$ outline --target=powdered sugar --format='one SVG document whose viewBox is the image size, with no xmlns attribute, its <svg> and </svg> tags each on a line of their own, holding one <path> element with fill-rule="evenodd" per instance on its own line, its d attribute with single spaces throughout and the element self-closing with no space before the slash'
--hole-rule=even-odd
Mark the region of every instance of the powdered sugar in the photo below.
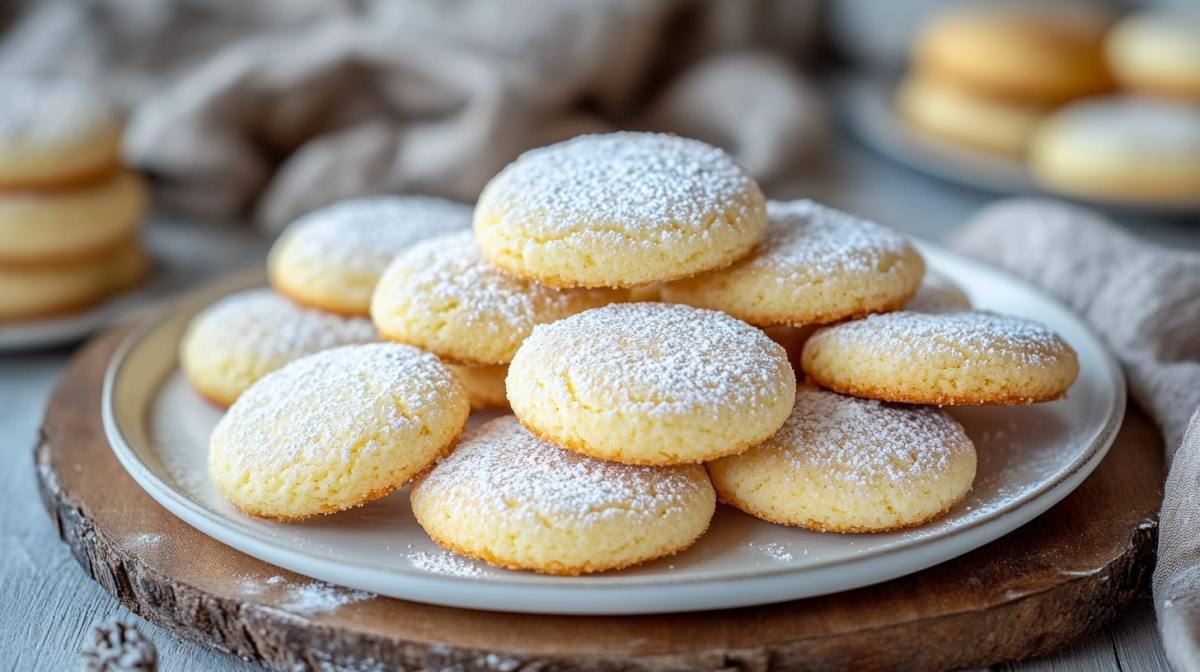
<svg viewBox="0 0 1200 672">
<path fill-rule="evenodd" d="M 289 226 L 277 247 L 281 253 L 285 250 L 291 264 L 334 266 L 354 272 L 378 276 L 396 255 L 422 240 L 458 230 L 469 229 L 471 221 L 471 208 L 466 205 L 430 196 L 376 196 L 346 200 L 304 215 Z"/>
<path fill-rule="evenodd" d="M 480 577 L 489 575 L 490 571 L 478 563 L 448 551 L 443 550 L 435 552 L 418 551 L 410 552 L 407 556 L 410 563 L 416 568 L 434 574 L 463 577 Z"/>
<path fill-rule="evenodd" d="M 763 444 L 764 449 L 783 451 L 786 458 L 799 469 L 818 468 L 829 477 L 859 485 L 869 485 L 883 482 L 900 483 L 912 478 L 939 474 L 949 469 L 951 456 L 970 447 L 971 443 L 961 425 L 946 413 L 933 407 L 901 406 L 841 395 L 807 386 L 797 388 L 796 404 L 791 415 L 776 435 Z"/>
<path fill-rule="evenodd" d="M 587 457 L 560 448 L 527 432 L 512 415 L 491 421 L 463 438 L 456 449 L 433 469 L 425 481 L 414 487 L 414 496 L 442 496 L 484 518 L 523 516 L 534 522 L 550 517 L 560 524 L 586 527 L 609 517 L 658 519 L 672 512 L 691 509 L 709 486 L 706 479 L 697 479 L 695 467 L 646 467 L 620 464 Z"/>
<path fill-rule="evenodd" d="M 698 141 L 668 135 L 647 133 L 616 133 L 580 136 L 566 142 L 529 151 L 494 178 L 480 201 L 486 200 L 490 211 L 522 221 L 529 234 L 544 240 L 574 235 L 612 240 L 627 245 L 665 244 L 676 236 L 705 236 L 717 213 L 733 208 L 746 215 L 747 191 L 759 191 L 751 178 L 723 151 Z M 654 234 L 650 239 L 629 235 L 635 231 Z"/>
<path fill-rule="evenodd" d="M 1071 351 L 1063 339 L 1047 327 L 1027 319 L 975 310 L 938 314 L 928 314 L 906 311 L 875 315 L 820 330 L 810 339 L 813 344 L 828 338 L 851 343 L 869 352 L 886 352 L 897 357 L 933 357 L 952 354 L 1015 361 L 1034 366 L 1041 366 L 1057 360 Z"/>
<path fill-rule="evenodd" d="M 1193 106 L 1173 101 L 1136 96 L 1114 97 L 1088 99 L 1074 103 L 1064 108 L 1053 117 L 1050 123 L 1055 133 L 1062 134 L 1060 142 L 1086 147 L 1087 151 L 1105 157 L 1128 157 L 1127 152 L 1133 152 L 1137 155 L 1152 155 L 1192 162 L 1200 155 L 1200 111 Z"/>
<path fill-rule="evenodd" d="M 194 319 L 188 339 L 197 339 L 209 345 L 222 344 L 228 348 L 251 353 L 278 366 L 305 355 L 342 345 L 377 341 L 374 325 L 366 318 L 347 318 L 299 306 L 269 289 L 261 288 L 232 294 L 215 303 Z"/>
<path fill-rule="evenodd" d="M 656 303 L 616 304 L 587 311 L 552 324 L 539 326 L 521 347 L 510 368 L 510 379 L 519 369 L 536 369 L 545 384 L 543 393 L 560 397 L 563 405 L 578 399 L 620 413 L 647 413 L 655 415 L 679 415 L 726 410 L 750 410 L 786 395 L 795 379 L 780 372 L 790 372 L 786 352 L 761 331 L 723 313 L 680 305 Z"/>
<path fill-rule="evenodd" d="M 334 348 L 298 360 L 262 379 L 241 395 L 215 428 L 211 441 L 214 451 L 221 445 L 235 465 L 252 468 L 252 473 L 278 475 L 301 465 L 329 464 L 332 460 L 346 465 L 372 451 L 393 451 L 398 436 L 415 436 L 454 410 L 448 400 L 460 391 L 457 379 L 435 356 L 412 347 L 393 344 L 370 344 Z"/>
<path fill-rule="evenodd" d="M 468 231 L 422 242 L 397 258 L 381 281 L 373 309 L 378 319 L 391 313 L 406 314 L 422 320 L 439 315 L 454 328 L 480 335 L 479 340 L 488 343 L 509 342 L 512 346 L 504 360 L 492 363 L 505 363 L 535 325 L 564 317 L 583 308 L 602 305 L 618 297 L 611 290 L 555 289 L 496 268 L 485 260 Z M 380 321 L 386 333 L 394 332 L 389 321 Z"/>
<path fill-rule="evenodd" d="M 754 255 L 737 266 L 738 271 L 770 271 L 780 285 L 820 282 L 831 276 L 850 274 L 884 273 L 886 259 L 911 252 L 912 246 L 907 238 L 887 228 L 841 211 L 826 207 L 810 200 L 768 201 L 768 228 Z"/>
<path fill-rule="evenodd" d="M 0 148 L 26 148 L 35 147 L 56 148 L 83 141 L 98 133 L 103 133 L 115 128 L 118 123 L 116 114 L 110 103 L 96 91 L 78 81 L 66 80 L 53 81 L 11 78 L 0 78 Z"/>
</svg>

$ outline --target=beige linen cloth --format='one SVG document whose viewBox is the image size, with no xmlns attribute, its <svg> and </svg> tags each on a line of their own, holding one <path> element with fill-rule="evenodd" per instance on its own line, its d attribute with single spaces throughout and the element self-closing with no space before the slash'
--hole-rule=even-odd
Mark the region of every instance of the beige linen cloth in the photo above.
<svg viewBox="0 0 1200 672">
<path fill-rule="evenodd" d="M 1153 417 L 1164 433 L 1168 471 L 1159 523 L 1158 559 L 1153 584 L 1156 612 L 1167 656 L 1176 670 L 1200 670 L 1200 396 L 1200 254 L 1175 251 L 1146 244 L 1113 227 L 1099 215 L 1082 208 L 1048 200 L 1014 199 L 988 206 L 970 220 L 954 241 L 955 248 L 1007 268 L 1046 289 L 1077 311 L 1105 338 L 1125 367 L 1132 398 Z"/>
<path fill-rule="evenodd" d="M 820 106 L 789 63 L 813 41 L 816 0 L 203 0 L 44 0 L 30 5 L 0 38 L 0 72 L 77 75 L 98 80 L 130 107 L 125 153 L 133 163 L 159 178 L 156 196 L 172 210 L 215 216 L 251 215 L 274 230 L 301 213 L 347 196 L 384 192 L 422 192 L 473 201 L 484 183 L 523 150 L 587 132 L 620 126 L 680 132 L 725 146 L 758 178 L 768 178 L 790 167 L 814 146 L 821 120 Z"/>
</svg>

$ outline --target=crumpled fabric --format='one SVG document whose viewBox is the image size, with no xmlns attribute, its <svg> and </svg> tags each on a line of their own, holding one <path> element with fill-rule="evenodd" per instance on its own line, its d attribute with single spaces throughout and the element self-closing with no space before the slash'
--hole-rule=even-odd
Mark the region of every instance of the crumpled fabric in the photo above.
<svg viewBox="0 0 1200 672">
<path fill-rule="evenodd" d="M 1156 613 L 1166 655 L 1177 671 L 1200 670 L 1200 357 L 1200 254 L 1166 249 L 1136 239 L 1087 209 L 1055 201 L 1035 199 L 1011 199 L 990 205 L 972 217 L 951 244 L 959 250 L 1008 269 L 1049 291 L 1083 316 L 1108 343 L 1124 367 L 1133 399 L 1153 418 L 1163 432 L 1168 469 L 1159 521 L 1158 559 L 1153 581 Z"/>
<path fill-rule="evenodd" d="M 677 132 L 724 146 L 758 178 L 768 180 L 809 157 L 823 134 L 819 100 L 796 71 L 793 58 L 814 41 L 816 1 L 630 0 L 458 0 L 51 0 L 32 4 L 0 38 L 0 73 L 70 75 L 96 81 L 128 108 L 126 159 L 155 178 L 157 200 L 169 210 L 203 216 L 252 218 L 274 231 L 304 212 L 343 198 L 362 194 L 420 192 L 472 202 L 486 181 L 522 151 L 584 133 L 621 127 Z"/>
</svg>

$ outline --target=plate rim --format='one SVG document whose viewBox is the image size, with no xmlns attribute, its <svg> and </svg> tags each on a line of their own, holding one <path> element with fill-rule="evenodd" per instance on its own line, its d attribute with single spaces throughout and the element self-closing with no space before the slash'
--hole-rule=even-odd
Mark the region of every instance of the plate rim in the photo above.
<svg viewBox="0 0 1200 672">
<path fill-rule="evenodd" d="M 907 541 L 852 556 L 809 563 L 800 568 L 786 566 L 741 568 L 714 576 L 660 575 L 559 577 L 549 586 L 544 576 L 520 573 L 490 576 L 484 579 L 492 590 L 583 591 L 625 590 L 652 587 L 690 587 L 744 581 L 771 581 L 781 576 L 885 561 L 898 554 L 918 554 L 923 547 L 951 544 L 991 526 L 1006 527 L 1003 531 L 932 562 L 921 561 L 917 567 L 854 585 L 868 585 L 911 573 L 969 552 L 1022 526 L 1070 494 L 1102 461 L 1122 424 L 1127 398 L 1124 374 L 1107 343 L 1085 321 L 1057 299 L 1010 272 L 922 241 L 917 243 L 923 254 L 950 260 L 1003 278 L 1004 282 L 1019 284 L 1070 316 L 1100 350 L 1112 391 L 1112 402 L 1108 416 L 1092 441 L 1056 478 L 1018 497 L 1011 505 L 988 513 L 933 538 Z M 404 567 L 357 563 L 350 565 L 309 550 L 280 546 L 259 530 L 217 512 L 171 485 L 144 461 L 125 436 L 114 410 L 116 382 L 134 349 L 166 321 L 177 316 L 176 304 L 208 295 L 215 297 L 260 283 L 267 277 L 259 268 L 233 272 L 186 294 L 179 301 L 159 306 L 140 319 L 122 339 L 105 368 L 101 391 L 101 418 L 107 442 L 124 468 L 143 490 L 174 515 L 201 532 L 247 554 L 313 578 L 324 580 L 286 560 L 285 556 L 299 557 L 307 563 L 329 567 L 329 574 L 349 569 L 374 573 L 435 586 L 480 587 L 480 578 L 438 574 Z M 762 604 L 824 594 L 807 591 L 802 596 L 792 595 L 747 601 L 725 600 L 716 606 L 621 609 L 542 608 L 523 604 L 495 607 L 463 604 L 463 600 L 437 600 L 400 594 L 394 597 L 461 607 L 544 613 L 613 614 L 651 613 Z M 1002 525 L 1008 517 L 1032 509 L 1032 513 L 1011 526 Z M 153 384 L 162 387 L 162 379 Z"/>
</svg>

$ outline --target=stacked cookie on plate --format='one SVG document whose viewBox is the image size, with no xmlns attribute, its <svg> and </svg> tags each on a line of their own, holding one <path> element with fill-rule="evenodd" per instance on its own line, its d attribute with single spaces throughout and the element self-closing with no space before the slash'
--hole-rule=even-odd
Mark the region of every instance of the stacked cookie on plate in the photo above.
<svg viewBox="0 0 1200 672">
<path fill-rule="evenodd" d="M 141 281 L 149 266 L 138 241 L 137 230 L 148 200 L 141 177 L 122 166 L 120 150 L 122 123 L 111 103 L 95 90 L 79 82 L 0 78 L 0 321 L 30 320 L 79 311 Z"/>
<path fill-rule="evenodd" d="M 1052 191 L 1095 198 L 1193 204 L 1200 199 L 1200 12 L 1180 8 L 1145 10 L 1116 20 L 1103 8 L 1077 3 L 1003 3 L 957 7 L 934 14 L 914 41 L 911 70 L 896 92 L 896 106 L 902 118 L 924 133 L 996 154 L 1027 160 L 1033 178 Z"/>
<path fill-rule="evenodd" d="M 1078 367 L 1072 349 L 1050 330 L 1023 320 L 971 310 L 965 296 L 942 278 L 925 279 L 924 261 L 908 239 L 879 225 L 808 201 L 767 202 L 757 184 L 722 151 L 693 140 L 655 134 L 619 133 L 584 137 L 526 153 L 492 180 L 474 208 L 474 230 L 423 239 L 395 255 L 373 290 L 369 312 L 385 343 L 334 348 L 292 363 L 256 382 L 235 402 L 211 436 L 210 477 L 233 505 L 255 515 L 289 520 L 342 510 L 381 496 L 419 474 L 410 494 L 415 518 L 437 543 L 464 555 L 511 568 L 566 575 L 609 570 L 676 553 L 694 543 L 707 529 L 718 498 L 764 520 L 821 531 L 866 532 L 920 525 L 944 513 L 968 491 L 975 474 L 975 449 L 960 424 L 932 404 L 1028 403 L 1059 398 L 1073 382 Z M 326 311 L 351 294 L 342 280 L 294 283 L 282 278 L 287 248 L 296 227 L 271 253 L 273 285 L 302 301 L 316 285 L 334 287 Z M 459 437 L 471 406 L 503 405 L 513 410 Z M 321 248 L 337 248 L 341 238 L 333 233 Z M 791 359 L 810 381 L 799 385 Z"/>
</svg>

